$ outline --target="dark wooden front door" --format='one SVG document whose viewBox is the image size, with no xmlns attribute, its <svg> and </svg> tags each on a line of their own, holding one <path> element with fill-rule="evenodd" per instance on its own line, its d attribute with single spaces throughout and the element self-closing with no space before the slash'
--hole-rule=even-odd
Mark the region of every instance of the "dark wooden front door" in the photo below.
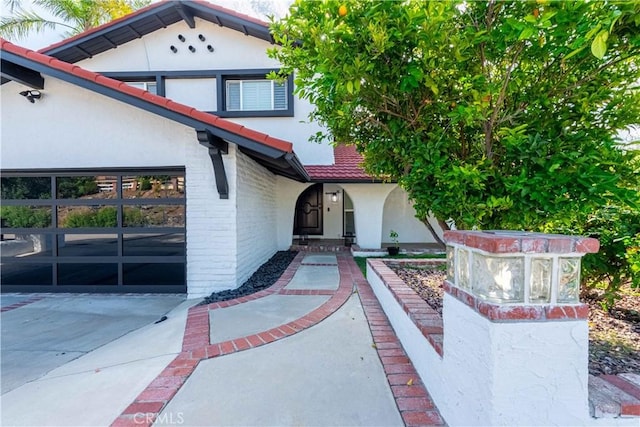
<svg viewBox="0 0 640 427">
<path fill-rule="evenodd" d="M 307 234 L 310 235 L 323 235 L 323 209 L 322 205 L 323 195 L 323 184 L 315 184 L 304 191 L 299 197 L 297 201 L 295 211 L 293 235 L 300 235 Z"/>
</svg>

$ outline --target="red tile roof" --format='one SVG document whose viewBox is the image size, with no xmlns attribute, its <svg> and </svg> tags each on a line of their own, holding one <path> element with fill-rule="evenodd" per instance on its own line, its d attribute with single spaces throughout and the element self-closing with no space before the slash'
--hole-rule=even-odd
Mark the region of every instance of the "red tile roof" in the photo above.
<svg viewBox="0 0 640 427">
<path fill-rule="evenodd" d="M 313 181 L 362 181 L 369 182 L 374 181 L 374 178 L 366 173 L 361 166 L 363 159 L 361 155 L 356 151 L 355 146 L 337 145 L 334 149 L 334 165 L 305 165 L 305 168 Z"/>
<path fill-rule="evenodd" d="M 159 8 L 167 3 L 173 3 L 173 0 L 162 0 L 140 9 L 122 17 L 111 21 L 83 32 L 74 36 L 55 43 L 39 50 L 38 52 L 43 53 L 63 46 L 79 39 L 85 38 L 94 33 L 99 32 L 114 26 L 122 22 L 131 20 L 137 16 L 152 10 Z M 243 14 L 238 13 L 232 10 L 208 2 L 203 0 L 189 0 L 189 3 L 196 3 L 216 11 L 224 12 L 255 24 L 263 26 L 268 30 L 269 24 L 256 18 Z"/>
<path fill-rule="evenodd" d="M 123 82 L 112 79 L 72 64 L 67 63 L 46 55 L 15 45 L 4 39 L 0 38 L 0 50 L 5 51 L 44 65 L 53 69 L 84 79 L 125 94 L 130 95 L 165 109 L 214 127 L 224 130 L 266 146 L 288 153 L 293 153 L 293 145 L 289 142 L 249 129 L 243 126 L 221 118 L 213 114 L 200 111 L 188 106 L 176 102 L 164 97 L 152 94 L 147 91 L 133 87 Z"/>
</svg>

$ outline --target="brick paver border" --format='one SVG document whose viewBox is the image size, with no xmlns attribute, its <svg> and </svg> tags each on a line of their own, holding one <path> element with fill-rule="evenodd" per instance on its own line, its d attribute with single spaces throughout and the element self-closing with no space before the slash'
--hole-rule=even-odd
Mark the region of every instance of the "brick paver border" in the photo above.
<svg viewBox="0 0 640 427">
<path fill-rule="evenodd" d="M 420 378 L 411 361 L 405 352 L 375 294 L 352 257 L 349 263 L 366 317 L 369 323 L 375 347 L 380 358 L 397 405 L 406 427 L 431 426 L 439 426 L 446 425 L 443 419 Z"/>
<path fill-rule="evenodd" d="M 2 313 L 16 309 L 44 299 L 44 297 L 42 296 L 31 296 L 24 300 L 7 306 L 1 308 L 0 311 Z"/>
<path fill-rule="evenodd" d="M 337 252 L 337 264 L 322 264 L 329 266 L 337 266 L 340 274 L 338 290 L 289 290 L 283 289 L 291 280 L 300 266 L 309 264 L 301 264 L 306 252 L 299 252 L 287 269 L 275 284 L 269 288 L 251 295 L 227 301 L 191 307 L 188 312 L 182 350 L 176 357 L 136 398 L 110 426 L 115 427 L 127 426 L 134 427 L 150 426 L 168 403 L 176 394 L 196 368 L 200 361 L 257 347 L 288 337 L 317 324 L 338 310 L 347 300 L 353 292 L 354 279 L 349 264 L 350 254 Z M 300 318 L 259 333 L 226 341 L 210 344 L 209 311 L 249 302 L 272 294 L 295 295 L 332 295 L 329 299 L 319 307 Z"/>
<path fill-rule="evenodd" d="M 232 300 L 189 308 L 182 349 L 176 357 L 138 396 L 110 426 L 115 427 L 138 427 L 151 426 L 163 409 L 176 394 L 196 368 L 200 361 L 257 347 L 288 337 L 317 324 L 338 310 L 347 301 L 356 286 L 373 338 L 373 344 L 377 351 L 403 422 L 409 427 L 446 425 L 396 335 L 370 286 L 352 257 L 349 253 L 336 252 L 340 280 L 338 290 L 284 290 L 301 265 L 320 265 L 301 263 L 307 252 L 299 252 L 280 279 L 270 288 L 248 296 Z M 332 295 L 329 299 L 318 308 L 298 319 L 256 334 L 211 344 L 209 328 L 209 311 L 249 302 L 272 294 L 293 295 Z M 329 267 L 337 264 L 321 264 Z"/>
</svg>

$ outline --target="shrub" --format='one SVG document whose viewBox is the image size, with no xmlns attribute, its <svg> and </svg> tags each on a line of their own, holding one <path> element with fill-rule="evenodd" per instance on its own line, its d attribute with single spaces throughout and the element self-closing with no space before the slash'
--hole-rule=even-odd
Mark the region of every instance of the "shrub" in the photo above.
<svg viewBox="0 0 640 427">
<path fill-rule="evenodd" d="M 144 214 L 141 209 L 137 208 L 129 207 L 124 207 L 124 223 L 129 227 L 142 227 L 148 224 L 148 219 Z"/>
<path fill-rule="evenodd" d="M 585 255 L 583 262 L 583 274 L 582 285 L 588 289 L 598 288 L 603 290 L 601 303 L 605 309 L 612 308 L 619 297 L 620 287 L 628 283 L 633 287 L 640 287 L 640 210 L 615 206 L 607 206 L 593 213 L 587 221 L 581 233 L 600 240 L 600 249 L 598 253 Z"/>
<path fill-rule="evenodd" d="M 0 216 L 5 222 L 5 227 L 20 228 L 45 228 L 51 226 L 51 211 L 47 208 L 34 208 L 27 206 L 4 206 L 0 208 Z"/>
<path fill-rule="evenodd" d="M 147 176 L 143 177 L 142 178 L 140 182 L 140 190 L 145 191 L 151 190 L 152 189 L 152 185 L 150 177 L 145 177 Z"/>
<path fill-rule="evenodd" d="M 69 228 L 100 227 L 117 227 L 117 208 L 110 206 L 94 210 L 79 212 L 72 212 L 68 214 L 64 221 L 63 226 Z"/>
</svg>

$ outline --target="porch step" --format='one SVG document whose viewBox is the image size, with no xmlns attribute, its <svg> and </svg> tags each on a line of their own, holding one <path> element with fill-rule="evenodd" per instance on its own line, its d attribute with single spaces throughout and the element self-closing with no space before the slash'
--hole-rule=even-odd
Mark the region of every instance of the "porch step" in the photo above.
<svg viewBox="0 0 640 427">
<path fill-rule="evenodd" d="M 640 375 L 631 373 L 626 373 L 622 374 L 614 375 L 589 376 L 589 403 L 591 416 L 597 418 L 636 417 L 640 417 Z"/>
</svg>

